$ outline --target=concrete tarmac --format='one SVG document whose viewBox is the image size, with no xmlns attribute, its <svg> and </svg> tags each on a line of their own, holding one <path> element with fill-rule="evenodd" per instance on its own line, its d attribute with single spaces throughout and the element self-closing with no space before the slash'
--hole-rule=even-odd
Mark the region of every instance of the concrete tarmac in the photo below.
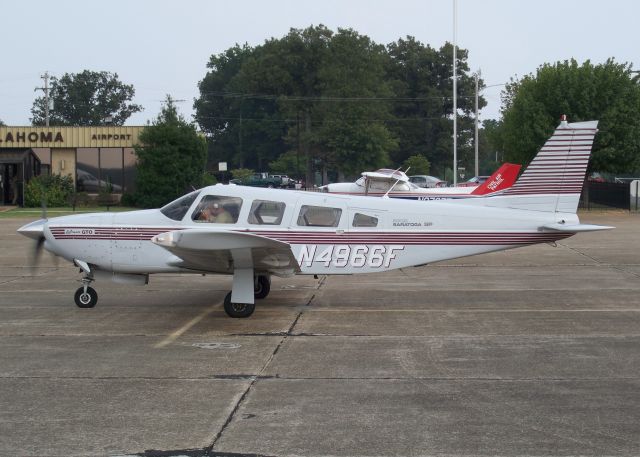
<svg viewBox="0 0 640 457">
<path fill-rule="evenodd" d="M 197 456 L 640 456 L 640 215 L 612 212 L 581 214 L 583 222 L 617 226 L 613 231 L 577 235 L 552 246 L 540 245 L 385 273 L 359 276 L 273 278 L 272 291 L 250 319 L 231 319 L 225 316 L 221 303 L 230 286 L 230 277 L 157 274 L 146 287 L 96 282 L 99 301 L 95 309 L 78 309 L 72 301 L 80 276 L 66 261 L 56 265 L 47 253 L 35 269 L 27 254 L 33 243 L 14 232 L 26 219 L 0 219 L 0 456 L 188 455 Z"/>
</svg>

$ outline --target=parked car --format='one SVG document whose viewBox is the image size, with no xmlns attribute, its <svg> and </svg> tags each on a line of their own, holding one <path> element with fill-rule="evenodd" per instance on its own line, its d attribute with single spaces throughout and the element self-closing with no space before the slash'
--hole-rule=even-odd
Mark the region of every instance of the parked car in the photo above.
<svg viewBox="0 0 640 457">
<path fill-rule="evenodd" d="M 489 177 L 490 176 L 477 176 L 472 178 L 467 181 L 460 183 L 457 184 L 458 187 L 476 187 L 481 184 L 485 182 Z"/>
<path fill-rule="evenodd" d="M 257 187 L 276 188 L 281 187 L 282 181 L 280 178 L 276 178 L 265 173 L 257 173 L 252 175 L 245 179 L 234 179 L 230 180 L 230 183 L 248 186 Z"/>
<path fill-rule="evenodd" d="M 294 187 L 295 181 L 290 178 L 286 175 L 283 175 L 278 174 L 274 175 L 271 175 L 272 178 L 279 179 L 280 181 L 280 187 L 285 188 Z"/>
<path fill-rule="evenodd" d="M 414 175 L 409 177 L 409 181 L 419 187 L 426 188 L 432 188 L 447 187 L 447 182 L 442 180 L 436 177 L 427 175 Z"/>
</svg>

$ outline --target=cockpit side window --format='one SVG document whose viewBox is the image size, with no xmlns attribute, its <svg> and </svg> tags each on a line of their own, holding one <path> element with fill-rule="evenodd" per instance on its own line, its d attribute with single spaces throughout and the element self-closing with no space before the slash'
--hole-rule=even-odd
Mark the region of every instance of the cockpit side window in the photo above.
<svg viewBox="0 0 640 457">
<path fill-rule="evenodd" d="M 237 222 L 242 204 L 242 198 L 234 197 L 211 195 L 205 195 L 202 199 L 192 214 L 192 220 L 199 223 L 233 224 Z"/>
<path fill-rule="evenodd" d="M 300 210 L 297 222 L 297 226 L 328 227 L 338 227 L 342 211 L 340 208 L 336 208 L 316 206 L 303 205 Z"/>
<path fill-rule="evenodd" d="M 282 202 L 259 200 L 255 200 L 252 204 L 248 219 L 249 224 L 266 225 L 281 225 L 286 205 Z"/>
<path fill-rule="evenodd" d="M 184 218 L 188 210 L 197 198 L 201 191 L 196 191 L 191 193 L 177 199 L 161 208 L 160 210 L 162 214 L 169 218 L 173 220 L 180 221 Z"/>
<path fill-rule="evenodd" d="M 391 183 L 387 181 L 383 181 L 371 180 L 369 188 L 372 191 L 380 192 L 384 192 L 388 191 L 392 183 Z"/>
</svg>

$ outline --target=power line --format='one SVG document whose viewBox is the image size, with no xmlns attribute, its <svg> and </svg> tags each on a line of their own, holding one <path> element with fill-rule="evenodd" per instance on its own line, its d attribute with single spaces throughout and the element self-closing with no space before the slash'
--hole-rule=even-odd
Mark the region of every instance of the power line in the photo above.
<svg viewBox="0 0 640 457">
<path fill-rule="evenodd" d="M 316 96 L 295 96 L 279 95 L 257 94 L 250 94 L 227 92 L 201 92 L 201 96 L 211 96 L 225 98 L 264 100 L 291 101 L 308 101 L 331 102 L 354 101 L 395 101 L 399 102 L 406 101 L 447 100 L 453 99 L 452 96 L 409 97 L 338 97 Z M 458 98 L 474 98 L 474 95 L 459 95 Z"/>
</svg>

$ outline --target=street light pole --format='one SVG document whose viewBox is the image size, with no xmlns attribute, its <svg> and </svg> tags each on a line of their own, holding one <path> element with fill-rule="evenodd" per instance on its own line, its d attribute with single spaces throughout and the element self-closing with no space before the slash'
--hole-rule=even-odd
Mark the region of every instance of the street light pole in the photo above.
<svg viewBox="0 0 640 457">
<path fill-rule="evenodd" d="M 457 186 L 457 79 L 456 56 L 457 52 L 456 48 L 457 28 L 457 0 L 453 0 L 453 186 Z"/>
<path fill-rule="evenodd" d="M 478 132 L 479 114 L 478 103 L 479 81 L 479 76 L 480 70 L 475 75 L 475 135 L 474 139 L 475 153 L 475 176 L 479 176 L 479 153 Z"/>
</svg>

